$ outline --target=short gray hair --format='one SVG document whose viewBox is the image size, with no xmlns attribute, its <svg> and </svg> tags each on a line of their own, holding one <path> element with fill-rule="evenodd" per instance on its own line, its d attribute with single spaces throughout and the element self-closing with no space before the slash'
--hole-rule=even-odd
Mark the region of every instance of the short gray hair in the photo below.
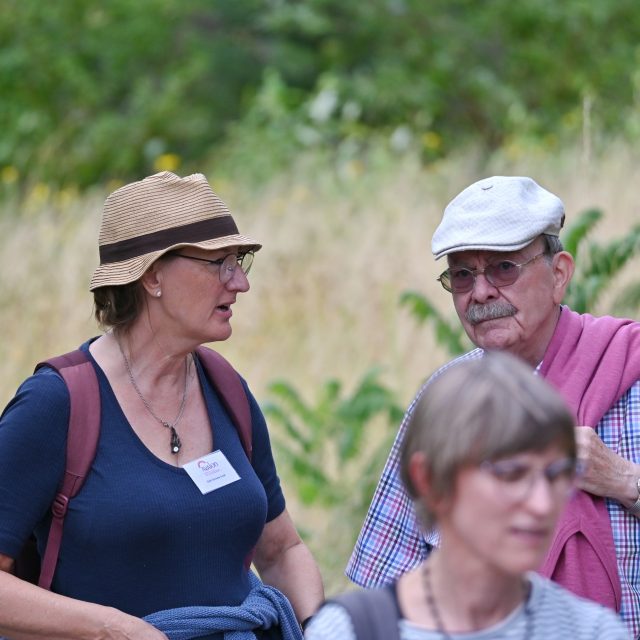
<svg viewBox="0 0 640 640">
<path fill-rule="evenodd" d="M 574 434 L 574 418 L 560 395 L 542 378 L 534 374 L 532 369 L 522 361 L 505 352 L 488 352 L 481 359 L 461 361 L 446 370 L 427 387 L 416 405 L 408 424 L 400 455 L 400 475 L 409 495 L 414 501 L 419 518 L 425 529 L 431 529 L 435 523 L 435 516 L 419 497 L 409 474 L 409 462 L 414 453 L 422 452 L 425 457 L 432 495 L 436 498 L 452 496 L 458 471 L 465 466 L 479 464 L 483 461 L 529 451 L 542 451 L 552 445 L 557 445 L 572 459 L 576 459 L 576 447 Z"/>
<path fill-rule="evenodd" d="M 563 245 L 559 237 L 557 236 L 546 234 L 542 234 L 542 237 L 545 243 L 545 254 L 551 256 L 552 256 L 560 252 L 564 251 Z"/>
</svg>

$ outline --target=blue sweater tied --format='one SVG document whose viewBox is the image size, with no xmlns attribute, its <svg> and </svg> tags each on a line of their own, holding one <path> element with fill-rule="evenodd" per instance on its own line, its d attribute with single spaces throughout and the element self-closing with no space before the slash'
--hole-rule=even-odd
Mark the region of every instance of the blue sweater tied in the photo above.
<svg viewBox="0 0 640 640">
<path fill-rule="evenodd" d="M 302 640 L 303 636 L 290 603 L 282 593 L 273 587 L 263 584 L 253 572 L 249 572 L 251 590 L 242 604 L 238 606 L 203 606 L 181 607 L 159 611 L 146 616 L 145 620 L 167 635 L 170 640 L 190 640 L 210 635 L 214 633 L 223 633 L 224 640 L 255 640 L 254 629 L 266 629 L 279 624 L 283 640 Z"/>
</svg>

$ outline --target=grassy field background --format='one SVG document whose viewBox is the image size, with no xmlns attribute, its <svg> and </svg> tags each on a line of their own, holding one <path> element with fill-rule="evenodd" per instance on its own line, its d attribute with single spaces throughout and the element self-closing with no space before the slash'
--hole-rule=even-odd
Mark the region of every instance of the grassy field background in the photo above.
<svg viewBox="0 0 640 640">
<path fill-rule="evenodd" d="M 425 168 L 414 157 L 380 155 L 338 166 L 318 160 L 302 160 L 295 169 L 257 189 L 248 184 L 222 182 L 205 170 L 216 192 L 228 203 L 241 230 L 263 241 L 264 248 L 257 254 L 251 276 L 252 289 L 235 304 L 232 339 L 217 346 L 245 376 L 260 402 L 266 397 L 269 382 L 279 377 L 292 382 L 305 397 L 312 398 L 325 379 L 338 378 L 348 390 L 371 366 L 382 366 L 382 378 L 405 406 L 425 377 L 448 358 L 428 328 L 418 326 L 407 310 L 398 306 L 399 295 L 408 288 L 420 291 L 443 312 L 454 317 L 449 297 L 434 279 L 446 267 L 432 260 L 430 238 L 448 201 L 473 180 L 492 175 L 529 175 L 564 199 L 568 222 L 585 208 L 600 207 L 606 216 L 597 230 L 598 240 L 619 236 L 640 220 L 637 190 L 640 174 L 637 152 L 621 143 L 611 143 L 595 157 L 587 157 L 580 146 L 553 154 L 506 150 L 482 160 L 472 149 Z M 97 236 L 102 203 L 111 188 L 103 187 L 79 197 L 68 191 L 55 194 L 37 188 L 20 204 L 0 204 L 0 320 L 4 336 L 0 344 L 0 400 L 4 406 L 37 360 L 77 347 L 86 337 L 97 334 L 87 282 L 97 262 Z M 303 508 L 291 499 L 290 510 L 313 534 L 308 540 L 320 562 L 330 594 L 347 585 L 341 574 L 358 528 L 321 509 Z M 634 278 L 638 261 L 623 273 L 621 280 Z M 285 492 L 297 479 L 284 476 Z"/>
</svg>

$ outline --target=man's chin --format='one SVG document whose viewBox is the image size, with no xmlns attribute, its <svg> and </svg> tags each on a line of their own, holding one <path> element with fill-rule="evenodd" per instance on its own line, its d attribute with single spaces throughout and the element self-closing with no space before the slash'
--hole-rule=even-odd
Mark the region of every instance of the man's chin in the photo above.
<svg viewBox="0 0 640 640">
<path fill-rule="evenodd" d="M 500 322 L 508 319 L 506 318 L 484 321 L 473 326 L 470 333 L 468 332 L 469 337 L 476 346 L 486 350 L 507 350 L 513 342 L 513 335 L 509 328 L 504 326 L 504 322 Z"/>
</svg>

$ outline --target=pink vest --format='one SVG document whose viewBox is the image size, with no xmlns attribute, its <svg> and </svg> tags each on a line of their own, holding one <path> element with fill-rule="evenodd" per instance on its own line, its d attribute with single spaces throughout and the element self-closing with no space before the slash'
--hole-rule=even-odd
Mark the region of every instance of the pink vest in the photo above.
<svg viewBox="0 0 640 640">
<path fill-rule="evenodd" d="M 640 324 L 631 320 L 578 314 L 563 306 L 558 323 L 544 357 L 540 373 L 559 390 L 577 418 L 577 424 L 595 427 L 607 412 L 640 377 Z M 559 521 L 554 540 L 540 572 L 577 594 L 619 611 L 621 602 L 621 590 L 610 520 L 604 498 L 578 490 Z"/>
</svg>

